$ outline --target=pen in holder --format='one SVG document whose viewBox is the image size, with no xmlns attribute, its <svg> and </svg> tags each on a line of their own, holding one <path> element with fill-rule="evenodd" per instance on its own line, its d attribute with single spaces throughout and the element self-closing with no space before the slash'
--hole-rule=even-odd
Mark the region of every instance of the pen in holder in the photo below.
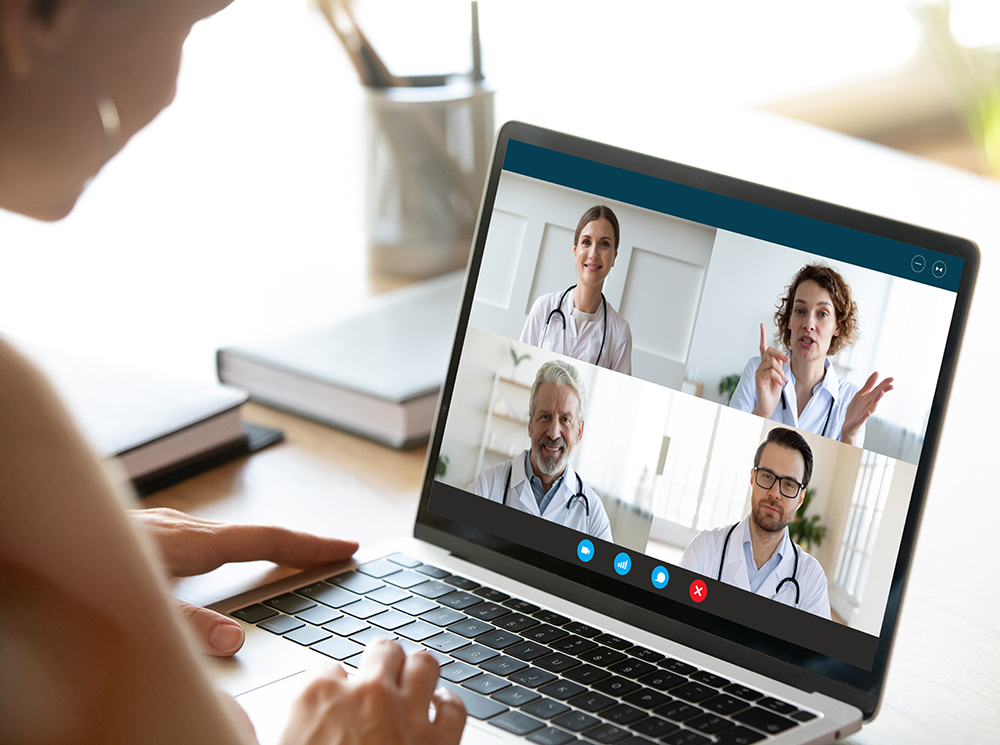
<svg viewBox="0 0 1000 745">
<path fill-rule="evenodd" d="M 466 266 L 488 168 L 494 130 L 493 91 L 482 82 L 462 77 L 451 83 L 437 76 L 408 78 L 409 85 L 366 89 L 366 227 L 371 269 L 377 273 L 425 278 Z"/>
</svg>

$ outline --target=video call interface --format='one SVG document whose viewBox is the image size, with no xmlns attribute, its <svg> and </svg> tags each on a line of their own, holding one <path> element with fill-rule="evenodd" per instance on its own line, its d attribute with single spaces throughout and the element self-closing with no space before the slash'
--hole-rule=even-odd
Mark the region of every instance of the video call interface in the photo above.
<svg viewBox="0 0 1000 745">
<path fill-rule="evenodd" d="M 653 593 L 867 670 L 871 670 L 955 303 L 963 260 L 510 140 L 496 196 L 431 491 L 431 511 L 625 583 L 641 605 Z"/>
</svg>

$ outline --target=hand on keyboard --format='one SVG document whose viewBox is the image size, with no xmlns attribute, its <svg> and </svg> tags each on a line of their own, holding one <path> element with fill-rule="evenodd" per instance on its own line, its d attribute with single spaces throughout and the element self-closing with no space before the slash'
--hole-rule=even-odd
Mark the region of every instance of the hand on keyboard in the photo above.
<svg viewBox="0 0 1000 745">
<path fill-rule="evenodd" d="M 316 536 L 274 526 L 234 524 L 196 518 L 172 509 L 130 510 L 133 521 L 152 538 L 169 575 L 175 577 L 202 574 L 230 562 L 265 560 L 296 568 L 303 568 L 348 559 L 358 548 L 357 542 Z M 181 610 L 208 653 L 217 656 L 232 656 L 243 644 L 244 632 L 237 622 L 213 611 L 181 602 Z"/>
<path fill-rule="evenodd" d="M 350 679 L 339 664 L 311 683 L 296 702 L 280 745 L 314 745 L 331 743 L 341 745 L 458 745 L 466 718 L 465 706 L 455 694 L 443 688 L 435 690 L 438 682 L 438 664 L 430 654 L 418 651 L 407 656 L 399 645 L 391 641 L 380 639 L 368 643 L 356 676 Z M 431 702 L 434 706 L 433 720 L 428 712 Z"/>
</svg>

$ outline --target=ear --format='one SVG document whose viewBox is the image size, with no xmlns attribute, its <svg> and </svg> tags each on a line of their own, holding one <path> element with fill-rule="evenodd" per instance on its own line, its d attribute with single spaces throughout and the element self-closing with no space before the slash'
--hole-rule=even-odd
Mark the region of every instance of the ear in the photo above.
<svg viewBox="0 0 1000 745">
<path fill-rule="evenodd" d="M 24 77 L 32 71 L 39 50 L 53 47 L 62 33 L 71 9 L 78 4 L 78 0 L 1 0 L 0 5 L 0 58 L 9 75 L 15 78 Z"/>
<path fill-rule="evenodd" d="M 585 421 L 581 421 L 580 427 L 577 438 L 576 443 L 577 445 L 582 439 L 583 433 L 584 431 Z"/>
</svg>

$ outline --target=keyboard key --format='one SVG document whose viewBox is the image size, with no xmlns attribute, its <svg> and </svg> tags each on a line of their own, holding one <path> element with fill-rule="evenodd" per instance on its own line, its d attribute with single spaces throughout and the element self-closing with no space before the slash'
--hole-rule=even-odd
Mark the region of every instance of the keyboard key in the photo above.
<svg viewBox="0 0 1000 745">
<path fill-rule="evenodd" d="M 679 675 L 665 671 L 657 671 L 641 677 L 640 676 L 639 682 L 661 691 L 665 691 L 687 682 L 687 679 Z"/>
<path fill-rule="evenodd" d="M 506 653 L 512 656 L 526 661 L 530 661 L 548 654 L 551 650 L 544 646 L 533 642 L 523 642 L 505 649 Z"/>
<path fill-rule="evenodd" d="M 443 668 L 440 672 L 440 677 L 446 680 L 459 683 L 477 676 L 481 674 L 481 670 L 477 666 L 462 662 L 455 662 Z"/>
<path fill-rule="evenodd" d="M 529 666 L 523 670 L 519 671 L 508 676 L 508 679 L 517 684 L 531 688 L 535 688 L 555 680 L 556 676 L 546 671 Z"/>
<path fill-rule="evenodd" d="M 704 684 L 717 688 L 721 688 L 731 683 L 730 680 L 706 671 L 698 671 L 690 675 L 691 679 Z"/>
<path fill-rule="evenodd" d="M 467 578 L 456 575 L 452 575 L 443 580 L 447 583 L 462 590 L 473 590 L 479 587 L 479 583 Z"/>
<path fill-rule="evenodd" d="M 397 629 L 396 632 L 401 636 L 416 641 L 422 641 L 440 633 L 440 628 L 419 620 Z"/>
<path fill-rule="evenodd" d="M 706 713 L 702 715 L 686 722 L 686 726 L 706 734 L 716 735 L 721 733 L 736 726 L 732 721 L 711 713 Z"/>
<path fill-rule="evenodd" d="M 465 609 L 465 613 L 472 617 L 485 621 L 490 621 L 511 614 L 510 610 L 493 602 L 487 601 Z"/>
<path fill-rule="evenodd" d="M 531 603 L 516 598 L 512 598 L 504 602 L 504 605 L 519 613 L 530 614 L 540 610 L 540 607 Z"/>
<path fill-rule="evenodd" d="M 630 727 L 635 731 L 652 738 L 660 738 L 679 729 L 678 725 L 665 719 L 655 716 L 650 716 L 646 719 L 635 723 Z"/>
<path fill-rule="evenodd" d="M 588 638 L 595 637 L 603 633 L 598 629 L 576 621 L 564 625 L 564 628 L 571 633 Z"/>
<path fill-rule="evenodd" d="M 353 571 L 327 580 L 342 588 L 362 595 L 375 590 L 379 589 L 384 586 L 383 582 L 355 571 Z"/>
<path fill-rule="evenodd" d="M 350 667 L 356 669 L 360 667 L 363 656 L 363 652 L 352 656 L 346 659 L 341 661 L 342 664 Z"/>
<path fill-rule="evenodd" d="M 399 588 L 408 589 L 428 581 L 426 576 L 410 570 L 406 570 L 395 574 L 391 575 L 386 578 L 386 582 Z"/>
<path fill-rule="evenodd" d="M 578 708 L 591 713 L 598 712 L 615 704 L 615 700 L 596 692 L 591 691 L 579 695 L 569 700 L 568 703 Z"/>
<path fill-rule="evenodd" d="M 408 615 L 395 610 L 387 610 L 368 619 L 369 623 L 384 629 L 393 630 L 408 623 L 412 622 L 412 618 Z"/>
<path fill-rule="evenodd" d="M 665 736 L 660 740 L 668 745 L 704 745 L 712 742 L 710 738 L 699 733 L 688 730 L 679 730 L 681 731 Z"/>
<path fill-rule="evenodd" d="M 594 648 L 598 645 L 595 642 L 576 635 L 570 635 L 552 643 L 550 646 L 554 649 L 569 654 L 576 655 Z"/>
<path fill-rule="evenodd" d="M 733 719 L 766 733 L 774 735 L 797 726 L 797 722 L 791 719 L 786 718 L 774 712 L 758 707 L 751 708 L 733 715 Z"/>
<path fill-rule="evenodd" d="M 231 615 L 250 624 L 254 624 L 278 614 L 276 610 L 264 606 L 259 604 L 255 604 L 232 612 Z"/>
<path fill-rule="evenodd" d="M 324 605 L 318 604 L 297 614 L 296 617 L 313 625 L 321 626 L 343 616 L 343 614 L 334 609 Z"/>
<path fill-rule="evenodd" d="M 544 727 L 543 723 L 520 712 L 514 711 L 508 711 L 489 720 L 490 724 L 517 735 L 526 735 Z"/>
<path fill-rule="evenodd" d="M 593 688 L 604 693 L 618 697 L 621 697 L 640 688 L 639 684 L 631 680 L 617 676 L 612 676 L 594 684 Z"/>
<path fill-rule="evenodd" d="M 484 586 L 476 589 L 472 592 L 485 599 L 497 603 L 501 603 L 509 599 L 510 595 L 489 587 Z"/>
<path fill-rule="evenodd" d="M 422 562 L 412 558 L 403 553 L 396 553 L 386 557 L 388 560 L 407 568 L 414 568 L 420 566 Z"/>
<path fill-rule="evenodd" d="M 299 628 L 284 635 L 285 638 L 304 646 L 308 646 L 331 637 L 330 632 L 324 630 L 316 627 L 307 625 Z"/>
<path fill-rule="evenodd" d="M 414 594 L 427 598 L 436 599 L 451 593 L 454 590 L 450 586 L 436 580 L 431 580 L 409 588 Z"/>
<path fill-rule="evenodd" d="M 602 668 L 587 664 L 584 664 L 576 668 L 570 670 L 565 673 L 565 677 L 574 681 L 590 685 L 610 676 L 610 673 Z"/>
<path fill-rule="evenodd" d="M 322 627 L 340 636 L 350 636 L 355 634 L 368 628 L 369 624 L 349 616 L 344 616 Z"/>
<path fill-rule="evenodd" d="M 664 654 L 641 646 L 637 645 L 624 650 L 624 651 L 630 655 L 646 662 L 653 663 L 659 662 L 665 658 Z"/>
<path fill-rule="evenodd" d="M 543 610 L 536 611 L 533 615 L 544 623 L 550 624 L 556 626 L 561 626 L 571 621 L 571 619 L 567 617 L 546 609 L 541 609 Z"/>
<path fill-rule="evenodd" d="M 465 646 L 469 644 L 469 640 L 446 632 L 432 638 L 426 639 L 423 643 L 430 648 L 444 653 L 448 653 Z"/>
<path fill-rule="evenodd" d="M 449 608 L 444 608 L 438 607 L 423 613 L 418 617 L 422 620 L 440 627 L 444 627 L 468 618 L 465 615 Z"/>
<path fill-rule="evenodd" d="M 265 620 L 257 624 L 257 626 L 275 634 L 281 635 L 300 627 L 305 626 L 304 622 L 292 617 L 284 615 L 280 615 L 275 617 Z"/>
<path fill-rule="evenodd" d="M 580 659 L 601 666 L 605 667 L 627 658 L 622 652 L 616 651 L 604 646 L 598 646 L 579 655 Z"/>
<path fill-rule="evenodd" d="M 631 657 L 626 659 L 612 665 L 608 666 L 608 669 L 623 676 L 635 679 L 652 672 L 656 672 L 657 668 L 653 665 Z"/>
<path fill-rule="evenodd" d="M 515 634 L 499 630 L 482 634 L 476 637 L 476 641 L 494 649 L 503 649 L 514 644 L 521 642 L 522 638 Z"/>
<path fill-rule="evenodd" d="M 392 562 L 387 559 L 380 559 L 375 561 L 367 563 L 357 568 L 357 571 L 374 578 L 379 579 L 401 571 L 401 567 L 396 563 Z"/>
<path fill-rule="evenodd" d="M 788 703 L 769 697 L 760 700 L 756 703 L 759 705 L 783 715 L 790 715 L 798 711 L 798 708 Z"/>
<path fill-rule="evenodd" d="M 310 599 L 334 608 L 340 608 L 345 605 L 359 600 L 358 595 L 338 587 L 332 586 L 325 583 L 316 583 L 316 584 L 301 588 L 296 592 Z"/>
<path fill-rule="evenodd" d="M 555 652 L 544 657 L 538 658 L 534 663 L 537 667 L 561 674 L 581 664 L 576 658 L 557 652 Z"/>
<path fill-rule="evenodd" d="M 578 741 L 574 736 L 564 731 L 554 727 L 547 727 L 543 729 L 528 735 L 526 739 L 538 745 L 568 745 L 568 743 Z"/>
<path fill-rule="evenodd" d="M 465 662 L 478 665 L 500 655 L 499 652 L 484 646 L 477 644 L 471 644 L 453 652 L 452 656 Z"/>
<path fill-rule="evenodd" d="M 581 711 L 571 711 L 571 712 L 553 720 L 552 723 L 571 731 L 578 732 L 598 724 L 600 720 Z"/>
<path fill-rule="evenodd" d="M 457 623 L 448 626 L 448 630 L 452 632 L 468 638 L 472 638 L 496 629 L 492 625 L 473 619 L 466 619 Z"/>
<path fill-rule="evenodd" d="M 311 646 L 310 648 L 327 656 L 337 660 L 344 660 L 357 654 L 364 651 L 363 646 L 352 641 L 334 636 Z"/>
<path fill-rule="evenodd" d="M 629 733 L 622 729 L 611 724 L 603 724 L 586 732 L 587 737 L 597 742 L 606 744 L 617 743 L 629 737 Z"/>
<path fill-rule="evenodd" d="M 764 694 L 739 684 L 733 683 L 723 688 L 724 692 L 750 702 L 756 701 L 762 698 Z"/>
<path fill-rule="evenodd" d="M 585 692 L 587 689 L 580 685 L 567 680 L 557 679 L 539 688 L 539 691 L 543 694 L 557 700 L 565 700 Z"/>
<path fill-rule="evenodd" d="M 806 722 L 816 718 L 818 716 L 811 712 L 801 710 L 791 714 L 791 718 L 797 721 L 802 722 Z"/>
<path fill-rule="evenodd" d="M 535 618 L 518 613 L 512 613 L 499 619 L 495 625 L 505 630 L 518 633 L 524 630 L 538 625 L 539 621 Z"/>
<path fill-rule="evenodd" d="M 340 610 L 344 613 L 361 619 L 365 619 L 385 611 L 385 607 L 378 603 L 365 599 L 361 599 L 354 603 L 343 606 Z"/>
<path fill-rule="evenodd" d="M 435 566 L 426 564 L 424 564 L 416 568 L 416 571 L 427 576 L 429 576 L 435 579 L 443 579 L 452 575 L 451 573 L 445 570 Z"/>
<path fill-rule="evenodd" d="M 693 666 L 678 660 L 671 658 L 665 660 L 658 663 L 661 667 L 681 675 L 689 675 L 697 670 L 697 668 Z"/>
<path fill-rule="evenodd" d="M 404 650 L 408 655 L 420 651 L 430 654 L 438 663 L 442 667 L 455 661 L 454 659 L 436 650 L 429 649 L 418 643 L 411 640 L 397 638 L 397 642 Z"/>
<path fill-rule="evenodd" d="M 546 624 L 542 624 L 520 633 L 526 638 L 546 645 L 556 640 L 568 635 L 567 632 L 559 628 Z"/>
<path fill-rule="evenodd" d="M 456 694 L 463 702 L 469 716 L 481 720 L 485 720 L 505 711 L 508 707 L 496 701 L 483 696 L 447 681 L 441 681 L 439 684 Z M 444 670 L 451 669 L 449 668 L 465 663 L 455 663 Z"/>
<path fill-rule="evenodd" d="M 748 707 L 748 703 L 740 699 L 725 694 L 721 694 L 700 703 L 702 707 L 714 713 L 727 716 Z"/>
<path fill-rule="evenodd" d="M 646 717 L 646 712 L 642 710 L 627 704 L 618 704 L 618 705 L 604 711 L 601 716 L 606 719 L 617 724 L 624 725 L 628 725 Z"/>
<path fill-rule="evenodd" d="M 692 703 L 697 703 L 717 694 L 714 689 L 699 683 L 694 682 L 690 682 L 671 690 L 672 695 Z"/>
<path fill-rule="evenodd" d="M 396 636 L 390 632 L 376 627 L 370 627 L 349 637 L 351 641 L 366 646 L 377 639 L 382 639 L 397 640 Z"/>
<path fill-rule="evenodd" d="M 366 598 L 376 601 L 385 605 L 391 605 L 414 596 L 402 589 L 391 585 L 385 585 L 384 587 L 367 594 Z"/>
<path fill-rule="evenodd" d="M 489 660 L 480 666 L 485 670 L 495 673 L 499 675 L 508 676 L 521 670 L 527 667 L 527 663 L 504 655 L 499 656 L 499 657 Z"/>
<path fill-rule="evenodd" d="M 604 633 L 597 637 L 595 641 L 617 650 L 623 650 L 633 646 L 633 642 L 621 638 L 611 634 Z"/>
<path fill-rule="evenodd" d="M 443 605 L 454 609 L 459 610 L 473 606 L 481 602 L 479 597 L 464 591 L 458 591 L 438 598 L 438 602 Z"/>
<path fill-rule="evenodd" d="M 293 615 L 299 612 L 315 605 L 316 603 L 293 593 L 286 593 L 284 594 L 264 601 L 264 604 L 288 614 Z"/>
<path fill-rule="evenodd" d="M 407 599 L 397 603 L 393 607 L 406 613 L 412 616 L 419 616 L 428 611 L 440 607 L 435 603 L 428 599 L 412 595 Z"/>
<path fill-rule="evenodd" d="M 649 688 L 641 688 L 623 697 L 626 702 L 647 709 L 652 709 L 668 702 L 670 697 Z"/>
<path fill-rule="evenodd" d="M 537 692 L 518 686 L 511 686 L 494 694 L 493 698 L 512 707 L 520 707 L 535 701 L 541 697 Z"/>
<path fill-rule="evenodd" d="M 676 722 L 682 722 L 700 715 L 705 712 L 698 707 L 686 703 L 682 701 L 674 700 L 654 710 L 655 713 Z"/>
<path fill-rule="evenodd" d="M 524 711 L 542 719 L 550 719 L 570 711 L 570 707 L 562 703 L 544 697 L 523 707 Z"/>
<path fill-rule="evenodd" d="M 765 739 L 766 736 L 745 727 L 737 727 L 720 734 L 718 742 L 724 745 L 750 745 Z"/>
<path fill-rule="evenodd" d="M 463 686 L 478 693 L 485 695 L 490 695 L 511 685 L 510 681 L 488 673 L 484 673 L 478 677 L 466 681 L 462 683 Z"/>
</svg>

